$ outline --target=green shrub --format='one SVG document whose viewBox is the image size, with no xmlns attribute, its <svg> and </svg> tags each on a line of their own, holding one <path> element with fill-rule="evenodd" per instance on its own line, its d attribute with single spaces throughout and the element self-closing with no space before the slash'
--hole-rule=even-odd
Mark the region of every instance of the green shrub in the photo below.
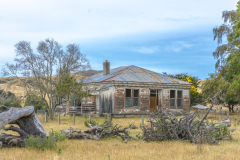
<svg viewBox="0 0 240 160">
<path fill-rule="evenodd" d="M 51 131 L 49 133 L 49 137 L 53 137 L 52 138 L 56 137 L 59 142 L 65 141 L 67 139 L 66 136 L 65 132 L 58 131 L 54 131 L 52 128 Z"/>
<path fill-rule="evenodd" d="M 25 140 L 25 144 L 26 148 L 30 148 L 44 151 L 45 150 L 52 150 L 56 148 L 57 147 L 57 143 L 56 139 L 53 139 L 55 138 L 49 136 L 47 139 L 47 137 L 43 137 L 42 140 L 40 137 L 36 137 L 36 138 L 32 135 L 31 135 L 26 139 Z"/>
<path fill-rule="evenodd" d="M 226 125 L 221 125 L 220 123 L 219 128 L 214 134 L 214 136 L 215 138 L 227 136 L 229 134 L 229 130 Z"/>
<path fill-rule="evenodd" d="M 53 128 L 52 130 L 49 134 L 49 137 L 45 137 L 41 138 L 39 137 L 35 137 L 32 135 L 25 139 L 25 144 L 26 148 L 30 148 L 40 150 L 42 151 L 47 150 L 52 150 L 57 149 L 58 142 L 60 142 L 66 140 L 66 137 L 64 132 L 57 131 L 53 131 Z"/>
</svg>

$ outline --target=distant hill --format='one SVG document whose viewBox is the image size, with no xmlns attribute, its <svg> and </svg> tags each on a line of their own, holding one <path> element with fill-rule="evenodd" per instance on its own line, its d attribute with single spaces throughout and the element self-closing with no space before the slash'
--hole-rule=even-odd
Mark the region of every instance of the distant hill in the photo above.
<svg viewBox="0 0 240 160">
<path fill-rule="evenodd" d="M 104 71 L 100 70 L 89 70 L 87 71 L 80 71 L 76 73 L 77 75 L 84 76 L 84 77 L 87 76 L 91 76 L 97 74 Z"/>
<path fill-rule="evenodd" d="M 25 93 L 24 88 L 22 87 L 17 83 L 16 83 L 10 87 L 8 84 L 16 78 L 13 77 L 0 77 L 0 90 L 9 91 L 13 93 L 18 97 L 23 97 Z M 94 70 L 91 70 L 87 71 L 81 71 L 77 73 L 76 79 L 78 80 L 83 78 L 87 76 L 91 76 L 98 73 L 103 72 L 101 71 Z M 34 83 L 33 82 L 33 77 L 20 77 L 21 80 L 26 82 L 30 84 Z"/>
<path fill-rule="evenodd" d="M 200 82 L 198 87 L 197 90 L 200 94 L 202 91 L 202 89 L 200 87 L 202 86 L 202 82 L 203 83 L 207 80 L 199 80 L 199 82 Z"/>
</svg>

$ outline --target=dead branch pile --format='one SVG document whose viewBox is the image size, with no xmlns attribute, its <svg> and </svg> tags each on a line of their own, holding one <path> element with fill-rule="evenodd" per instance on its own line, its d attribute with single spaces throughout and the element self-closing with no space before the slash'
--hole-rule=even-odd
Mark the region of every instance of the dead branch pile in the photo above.
<svg viewBox="0 0 240 160">
<path fill-rule="evenodd" d="M 213 103 L 208 111 L 202 119 L 197 115 L 197 110 L 192 114 L 188 116 L 178 119 L 171 113 L 169 113 L 165 110 L 160 110 L 152 114 L 149 120 L 148 119 L 149 125 L 147 126 L 142 126 L 141 128 L 143 132 L 143 136 L 145 141 L 153 141 L 176 140 L 189 140 L 194 143 L 198 143 L 199 141 L 213 144 L 214 143 L 218 143 L 218 141 L 223 139 L 232 140 L 230 133 L 224 124 L 217 124 L 209 123 L 206 118 L 213 106 Z M 215 100 L 218 95 L 221 91 L 218 91 L 212 99 Z"/>
<path fill-rule="evenodd" d="M 126 129 L 128 129 L 129 128 L 125 128 L 121 129 L 121 126 L 115 125 L 114 127 L 107 125 L 109 126 L 100 126 L 96 125 L 85 131 L 81 132 L 81 130 L 75 130 L 71 128 L 70 128 L 67 130 L 62 130 L 62 132 L 65 132 L 67 138 L 70 139 L 90 139 L 101 140 L 110 137 L 119 137 L 123 140 L 127 141 L 136 138 L 131 137 Z"/>
<path fill-rule="evenodd" d="M 176 140 L 189 140 L 194 143 L 198 143 L 198 142 L 200 138 L 202 142 L 212 143 L 210 144 L 215 143 L 219 141 L 219 140 L 226 139 L 232 140 L 232 137 L 229 130 L 228 132 L 224 126 L 214 124 L 207 121 L 203 121 L 197 117 L 197 116 L 196 112 L 195 112 L 189 116 L 184 117 L 179 120 L 172 114 L 162 110 L 159 111 L 152 114 L 150 119 L 148 120 L 149 124 L 148 126 L 142 126 L 141 128 L 143 132 L 144 140 L 147 141 L 153 141 Z"/>
</svg>

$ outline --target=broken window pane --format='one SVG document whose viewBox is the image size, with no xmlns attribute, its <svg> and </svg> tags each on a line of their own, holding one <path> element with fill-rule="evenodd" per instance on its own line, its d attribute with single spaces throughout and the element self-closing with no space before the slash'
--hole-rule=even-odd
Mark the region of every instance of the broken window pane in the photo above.
<svg viewBox="0 0 240 160">
<path fill-rule="evenodd" d="M 133 106 L 138 106 L 139 104 L 139 98 L 133 98 Z"/>
<path fill-rule="evenodd" d="M 175 90 L 170 90 L 170 98 L 175 98 Z"/>
<path fill-rule="evenodd" d="M 156 97 L 156 94 L 150 94 L 150 97 Z"/>
<path fill-rule="evenodd" d="M 150 90 L 150 94 L 156 94 L 156 90 Z"/>
<path fill-rule="evenodd" d="M 182 99 L 177 99 L 177 107 L 182 107 Z"/>
<path fill-rule="evenodd" d="M 139 97 L 139 91 L 140 90 L 136 89 L 134 91 L 134 97 Z"/>
<path fill-rule="evenodd" d="M 175 107 L 175 99 L 170 99 L 170 107 Z"/>
<path fill-rule="evenodd" d="M 131 89 L 126 89 L 126 97 L 131 97 Z"/>
<path fill-rule="evenodd" d="M 131 107 L 131 98 L 125 98 L 125 106 L 127 107 Z"/>
<path fill-rule="evenodd" d="M 177 98 L 182 98 L 182 91 L 177 91 Z"/>
</svg>

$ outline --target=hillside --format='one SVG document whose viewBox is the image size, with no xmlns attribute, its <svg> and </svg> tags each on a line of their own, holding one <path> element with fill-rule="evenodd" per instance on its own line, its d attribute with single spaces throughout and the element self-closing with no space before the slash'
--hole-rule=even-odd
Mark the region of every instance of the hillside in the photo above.
<svg viewBox="0 0 240 160">
<path fill-rule="evenodd" d="M 197 92 L 201 93 L 202 91 L 202 89 L 200 87 L 202 86 L 202 82 L 203 83 L 207 80 L 198 80 L 200 81 L 199 86 L 195 89 L 197 89 Z"/>
<path fill-rule="evenodd" d="M 22 101 L 21 105 L 23 106 L 26 97 L 24 97 L 25 93 L 23 86 L 22 88 L 18 83 L 14 83 L 16 84 L 10 86 L 9 83 L 14 81 L 15 79 L 12 77 L 0 77 L 0 90 L 4 90 L 5 92 L 9 91 L 13 93 L 18 97 L 22 99 Z M 81 71 L 75 74 L 78 74 L 74 76 L 76 77 L 76 80 L 79 80 L 87 76 L 88 75 L 90 76 L 99 73 L 103 71 L 89 70 L 91 71 Z M 33 77 L 20 77 L 21 80 L 29 84 L 33 83 Z"/>
</svg>

